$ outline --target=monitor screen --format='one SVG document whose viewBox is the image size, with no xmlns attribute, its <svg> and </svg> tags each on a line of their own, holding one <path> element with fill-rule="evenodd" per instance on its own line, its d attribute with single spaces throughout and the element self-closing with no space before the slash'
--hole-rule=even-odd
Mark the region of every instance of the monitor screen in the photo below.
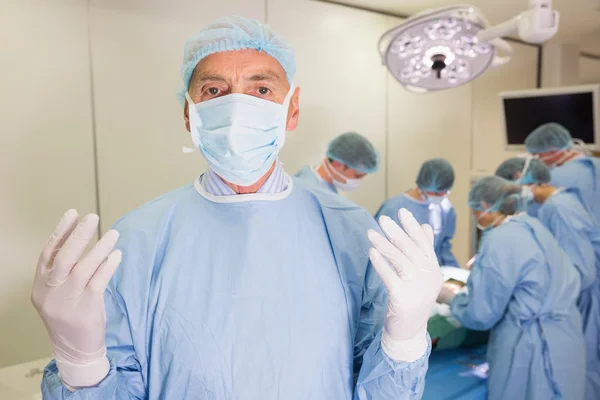
<svg viewBox="0 0 600 400">
<path fill-rule="evenodd" d="M 507 145 L 523 145 L 528 134 L 540 125 L 551 122 L 556 122 L 566 127 L 570 132 L 573 138 L 577 138 L 588 144 L 595 144 L 594 139 L 594 99 L 593 92 L 546 95 L 527 97 L 503 98 L 503 104 L 505 117 L 507 140 Z"/>
</svg>

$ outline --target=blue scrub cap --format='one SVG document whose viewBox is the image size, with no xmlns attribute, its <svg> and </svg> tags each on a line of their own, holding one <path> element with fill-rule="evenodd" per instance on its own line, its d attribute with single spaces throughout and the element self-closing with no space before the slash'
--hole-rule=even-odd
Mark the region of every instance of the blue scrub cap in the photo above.
<svg viewBox="0 0 600 400">
<path fill-rule="evenodd" d="M 419 189 L 429 192 L 446 192 L 452 188 L 454 181 L 454 172 L 452 166 L 447 160 L 441 158 L 425 161 L 422 165 L 418 174 L 416 183 Z"/>
<path fill-rule="evenodd" d="M 380 158 L 378 153 L 367 138 L 355 132 L 348 132 L 337 137 L 329 143 L 326 155 L 327 158 L 337 161 L 355 170 L 360 173 L 372 173 L 376 172 L 379 166 Z"/>
<path fill-rule="evenodd" d="M 549 183 L 551 178 L 549 170 L 543 162 L 535 158 L 530 158 L 528 163 L 527 158 L 521 157 L 514 157 L 503 162 L 498 168 L 495 173 L 495 175 L 503 178 L 523 185 L 534 184 Z M 521 178 L 517 179 L 516 174 L 521 172 Z M 525 167 L 527 163 L 527 167 L 525 171 L 523 170 Z"/>
<path fill-rule="evenodd" d="M 573 141 L 568 129 L 557 123 L 548 123 L 538 127 L 528 135 L 525 141 L 525 145 L 529 153 L 536 154 L 553 151 L 567 150 L 573 147 Z"/>
<path fill-rule="evenodd" d="M 474 210 L 481 211 L 491 211 L 489 212 L 499 211 L 506 215 L 512 215 L 523 208 L 520 186 L 507 180 L 497 176 L 483 177 L 473 185 L 469 193 L 468 206 Z"/>
<path fill-rule="evenodd" d="M 215 53 L 236 50 L 254 49 L 264 52 L 275 59 L 280 63 L 286 74 L 289 83 L 292 83 L 296 70 L 295 55 L 293 49 L 287 44 L 267 26 L 255 20 L 237 16 L 218 19 L 197 34 L 191 37 L 186 41 L 181 72 L 184 85 L 183 94 L 188 89 L 190 80 L 196 65 L 204 58 Z"/>
</svg>

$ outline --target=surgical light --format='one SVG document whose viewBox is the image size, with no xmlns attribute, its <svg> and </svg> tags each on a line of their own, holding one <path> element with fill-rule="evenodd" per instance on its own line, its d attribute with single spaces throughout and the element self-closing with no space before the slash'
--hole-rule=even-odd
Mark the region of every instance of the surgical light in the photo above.
<svg viewBox="0 0 600 400">
<path fill-rule="evenodd" d="M 512 47 L 502 37 L 517 32 L 522 40 L 531 43 L 541 43 L 553 37 L 558 32 L 559 12 L 552 9 L 551 0 L 529 0 L 530 8 L 510 20 L 492 27 L 481 11 L 469 5 L 460 5 L 425 11 L 410 18 L 400 25 L 385 33 L 380 40 L 379 49 L 383 62 L 398 81 L 409 90 L 415 92 L 424 92 L 448 89 L 462 85 L 478 77 L 490 66 L 498 66 L 508 63 L 512 56 Z"/>
</svg>

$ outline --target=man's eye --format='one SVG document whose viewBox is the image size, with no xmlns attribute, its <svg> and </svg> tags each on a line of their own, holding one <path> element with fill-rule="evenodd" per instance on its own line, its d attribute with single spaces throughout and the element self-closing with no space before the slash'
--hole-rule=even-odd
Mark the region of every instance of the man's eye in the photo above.
<svg viewBox="0 0 600 400">
<path fill-rule="evenodd" d="M 211 95 L 216 95 L 220 92 L 219 91 L 217 88 L 213 87 L 212 87 L 208 89 L 208 93 Z"/>
<path fill-rule="evenodd" d="M 269 93 L 269 89 L 264 87 L 260 87 L 258 90 L 258 92 L 262 95 L 267 95 Z"/>
</svg>

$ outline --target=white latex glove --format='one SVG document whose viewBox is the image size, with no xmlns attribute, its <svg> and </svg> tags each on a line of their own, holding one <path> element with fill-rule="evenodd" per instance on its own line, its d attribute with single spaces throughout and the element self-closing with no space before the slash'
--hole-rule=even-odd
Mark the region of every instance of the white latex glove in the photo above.
<svg viewBox="0 0 600 400">
<path fill-rule="evenodd" d="M 388 305 L 382 337 L 382 349 L 392 360 L 412 362 L 423 356 L 427 348 L 426 332 L 428 320 L 443 282 L 443 278 L 433 247 L 434 233 L 429 225 L 420 226 L 408 210 L 400 209 L 399 216 L 403 229 L 387 216 L 381 216 L 379 223 L 387 238 L 373 230 L 368 231 L 368 237 L 374 247 L 369 252 L 371 262 L 388 290 Z"/>
<path fill-rule="evenodd" d="M 445 285 L 443 285 L 438 296 L 437 301 L 438 303 L 445 304 L 450 304 L 451 301 L 457 293 L 458 292 L 450 288 Z"/>
<path fill-rule="evenodd" d="M 40 256 L 35 277 L 32 293 L 32 302 L 46 326 L 53 348 L 53 352 L 60 375 L 64 383 L 73 388 L 93 386 L 105 378 L 109 370 L 109 364 L 106 354 L 105 340 L 106 320 L 104 300 L 104 292 L 121 259 L 121 251 L 113 251 L 119 235 L 115 230 L 108 231 L 89 253 L 82 257 L 84 250 L 96 232 L 99 219 L 97 215 L 89 214 L 78 223 L 78 213 L 74 210 L 70 210 L 65 213 Z"/>
</svg>

